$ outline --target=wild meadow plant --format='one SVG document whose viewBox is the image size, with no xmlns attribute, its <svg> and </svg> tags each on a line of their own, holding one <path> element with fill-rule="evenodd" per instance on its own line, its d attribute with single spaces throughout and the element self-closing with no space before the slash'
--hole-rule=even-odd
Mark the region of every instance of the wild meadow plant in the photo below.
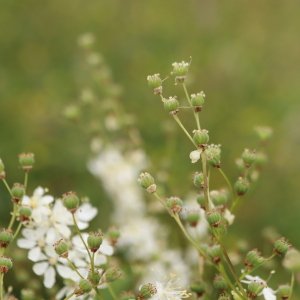
<svg viewBox="0 0 300 300">
<path fill-rule="evenodd" d="M 16 289 L 5 284 L 5 274 L 14 266 L 12 245 L 15 239 L 18 247 L 28 250 L 28 259 L 33 262 L 33 273 L 43 277 L 43 285 L 48 289 L 54 289 L 47 299 L 62 299 L 141 300 L 145 299 L 164 300 L 197 299 L 248 300 L 263 295 L 266 300 L 281 299 L 286 300 L 291 298 L 294 282 L 294 272 L 300 272 L 300 252 L 291 246 L 285 238 L 275 239 L 272 253 L 265 257 L 256 248 L 245 254 L 243 268 L 226 246 L 225 242 L 240 206 L 258 180 L 260 171 L 267 159 L 264 149 L 273 132 L 269 127 L 256 127 L 260 142 L 260 150 L 245 149 L 236 163 L 240 176 L 232 187 L 221 165 L 221 145 L 209 143 L 209 132 L 201 127 L 200 114 L 204 108 L 205 95 L 202 91 L 189 95 L 185 82 L 191 62 L 174 63 L 172 73 L 176 84 L 182 86 L 188 107 L 195 120 L 195 130 L 190 134 L 179 118 L 182 106 L 176 96 L 163 98 L 163 81 L 158 73 L 148 77 L 148 83 L 161 98 L 165 109 L 180 127 L 195 149 L 190 152 L 191 163 L 199 164 L 199 171 L 194 174 L 193 183 L 200 193 L 187 195 L 184 200 L 176 196 L 162 197 L 152 176 L 144 171 L 138 179 L 139 185 L 155 197 L 176 224 L 189 244 L 183 249 L 168 242 L 172 230 L 155 215 L 163 213 L 156 207 L 151 213 L 136 180 L 140 172 L 148 167 L 150 161 L 141 146 L 141 140 L 132 116 L 125 113 L 119 100 L 121 90 L 112 80 L 111 73 L 102 56 L 93 49 L 94 35 L 86 34 L 78 39 L 88 69 L 90 86 L 83 88 L 79 103 L 68 106 L 63 114 L 70 120 L 80 125 L 85 134 L 90 134 L 93 157 L 88 162 L 88 169 L 100 179 L 105 190 L 115 204 L 111 220 L 116 227 L 111 227 L 104 233 L 100 230 L 84 232 L 98 213 L 98 209 L 92 206 L 87 198 L 79 198 L 73 190 L 56 199 L 47 193 L 47 189 L 37 187 L 31 197 L 27 197 L 28 176 L 34 164 L 34 155 L 30 153 L 20 155 L 19 160 L 25 175 L 23 183 L 14 183 L 12 189 L 6 181 L 4 165 L 0 160 L 0 177 L 7 188 L 13 203 L 12 216 L 8 225 L 0 234 L 0 299 L 17 299 L 14 295 Z M 261 279 L 256 273 L 277 256 L 284 256 L 283 266 L 292 272 L 291 281 L 276 288 L 269 286 L 269 278 Z M 228 188 L 217 190 L 210 190 L 211 173 L 215 170 L 221 173 Z M 43 299 L 41 295 L 29 285 L 19 293 L 22 300 Z M 104 296 L 104 289 L 108 290 L 109 296 Z M 121 282 L 124 276 L 129 283 Z M 121 284 L 110 284 L 118 280 Z M 20 232 L 22 237 L 16 238 Z"/>
</svg>

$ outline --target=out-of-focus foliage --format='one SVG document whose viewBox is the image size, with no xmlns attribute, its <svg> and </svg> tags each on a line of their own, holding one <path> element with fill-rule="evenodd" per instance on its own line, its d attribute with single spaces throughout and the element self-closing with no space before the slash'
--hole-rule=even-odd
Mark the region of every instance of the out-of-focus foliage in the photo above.
<svg viewBox="0 0 300 300">
<path fill-rule="evenodd" d="M 205 91 L 206 101 L 200 120 L 210 132 L 211 142 L 222 144 L 222 168 L 227 171 L 232 181 L 238 176 L 233 163 L 246 147 L 253 148 L 257 145 L 253 125 L 268 125 L 274 127 L 274 137 L 269 146 L 270 161 L 252 198 L 242 206 L 245 212 L 238 217 L 239 228 L 233 227 L 237 235 L 244 234 L 255 246 L 263 238 L 257 233 L 265 226 L 275 226 L 283 236 L 287 236 L 295 246 L 300 247 L 298 188 L 300 179 L 299 168 L 300 137 L 299 100 L 300 89 L 299 16 L 300 3 L 296 1 L 269 0 L 261 1 L 206 1 L 202 0 L 180 1 L 165 0 L 141 1 L 113 0 L 109 1 L 83 0 L 48 1 L 31 0 L 27 1 L 0 1 L 0 120 L 1 132 L 0 155 L 6 167 L 8 183 L 22 180 L 22 171 L 17 169 L 17 155 L 22 152 L 35 152 L 36 164 L 30 175 L 29 187 L 33 190 L 38 185 L 47 186 L 53 195 L 59 195 L 69 190 L 76 190 L 79 194 L 89 196 L 94 204 L 98 203 L 104 217 L 110 209 L 109 202 L 98 182 L 85 168 L 89 154 L 89 137 L 80 133 L 62 117 L 63 107 L 77 99 L 85 82 L 79 71 L 80 55 L 76 42 L 79 35 L 86 32 L 93 32 L 97 39 L 95 47 L 101 52 L 112 69 L 115 79 L 124 89 L 122 100 L 126 111 L 136 115 L 146 150 L 153 163 L 153 170 L 157 170 L 159 165 L 169 165 L 170 176 L 169 185 L 172 194 L 185 194 L 191 187 L 192 172 L 197 170 L 190 164 L 189 153 L 193 148 L 187 142 L 180 129 L 170 130 L 170 117 L 163 108 L 159 97 L 154 96 L 146 81 L 147 75 L 159 73 L 164 77 L 170 73 L 172 62 L 193 59 L 188 85 L 191 92 Z M 1 185 L 0 192 L 1 207 L 8 207 L 5 202 L 10 201 L 6 190 Z M 224 183 L 218 174 L 212 174 L 216 187 Z M 1 208 L 1 223 L 6 224 L 9 218 Z M 184 113 L 180 111 L 183 122 L 189 122 Z M 183 97 L 181 89 L 177 86 L 179 99 Z M 105 218 L 98 223 L 105 227 Z M 162 159 L 167 152 L 169 160 Z M 167 87 L 163 95 L 169 96 Z"/>
</svg>

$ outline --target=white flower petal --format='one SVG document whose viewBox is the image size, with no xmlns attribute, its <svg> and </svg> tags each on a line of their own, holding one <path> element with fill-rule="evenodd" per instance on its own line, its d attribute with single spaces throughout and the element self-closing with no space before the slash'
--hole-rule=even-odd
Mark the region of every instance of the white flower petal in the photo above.
<svg viewBox="0 0 300 300">
<path fill-rule="evenodd" d="M 58 300 L 62 299 L 67 293 L 68 289 L 69 288 L 65 286 L 56 294 L 55 299 Z"/>
<path fill-rule="evenodd" d="M 89 203 L 83 203 L 79 208 L 76 213 L 76 215 L 80 221 L 87 222 L 91 221 L 97 214 L 98 213 L 98 209 L 94 207 Z"/>
<path fill-rule="evenodd" d="M 36 197 L 42 197 L 43 196 L 45 192 L 43 188 L 41 187 L 39 187 L 35 189 L 33 193 L 33 196 Z"/>
<path fill-rule="evenodd" d="M 28 252 L 28 259 L 34 262 L 40 261 L 42 259 L 40 259 L 42 252 L 41 253 L 41 249 L 40 247 L 36 247 L 32 249 Z"/>
<path fill-rule="evenodd" d="M 46 205 L 52 203 L 54 201 L 54 197 L 49 195 L 44 196 L 42 199 L 41 198 L 43 205 Z"/>
<path fill-rule="evenodd" d="M 276 296 L 273 294 L 275 293 L 271 288 L 267 287 L 265 288 L 264 288 L 263 292 L 262 292 L 265 299 L 266 300 L 276 300 Z"/>
<path fill-rule="evenodd" d="M 201 156 L 202 149 L 197 149 L 199 150 L 195 150 L 191 152 L 189 157 L 190 157 L 192 163 L 196 163 L 200 158 Z"/>
<path fill-rule="evenodd" d="M 56 268 L 59 275 L 64 278 L 70 278 L 71 274 L 72 276 L 73 270 L 66 266 L 65 266 L 58 264 L 57 264 Z"/>
<path fill-rule="evenodd" d="M 94 262 L 95 266 L 99 266 L 103 265 L 107 263 L 107 259 L 105 255 L 103 255 L 98 252 L 97 253 L 96 251 L 95 255 L 94 259 L 95 258 Z"/>
<path fill-rule="evenodd" d="M 18 239 L 17 242 L 18 247 L 25 249 L 29 249 L 33 248 L 36 244 L 36 242 L 35 241 L 31 241 L 26 239 Z"/>
<path fill-rule="evenodd" d="M 25 195 L 22 199 L 22 204 L 25 205 L 30 205 L 30 197 L 29 197 Z"/>
<path fill-rule="evenodd" d="M 43 282 L 45 287 L 48 288 L 52 288 L 55 283 L 55 270 L 51 265 L 46 271 L 44 275 L 44 280 Z"/>
<path fill-rule="evenodd" d="M 109 243 L 107 240 L 103 240 L 103 241 L 98 251 L 103 254 L 106 255 L 110 256 L 113 255 L 114 251 L 114 249 Z"/>
<path fill-rule="evenodd" d="M 49 265 L 49 263 L 47 262 L 41 262 L 39 263 L 35 263 L 33 266 L 33 270 L 35 274 L 40 275 L 44 274 L 47 269 Z"/>
<path fill-rule="evenodd" d="M 60 238 L 57 235 L 56 230 L 53 228 L 49 228 L 46 235 L 45 240 L 46 244 L 50 244 L 49 245 L 54 243 Z"/>
</svg>

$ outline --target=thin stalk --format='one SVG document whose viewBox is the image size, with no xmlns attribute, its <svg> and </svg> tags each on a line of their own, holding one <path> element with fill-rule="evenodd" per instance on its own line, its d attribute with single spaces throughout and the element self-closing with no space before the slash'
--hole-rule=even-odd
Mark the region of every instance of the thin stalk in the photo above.
<svg viewBox="0 0 300 300">
<path fill-rule="evenodd" d="M 23 223 L 21 222 L 19 222 L 19 224 L 14 234 L 12 241 L 10 243 L 16 238 L 19 232 L 22 227 Z"/>
<path fill-rule="evenodd" d="M 69 263 L 70 267 L 76 272 L 81 279 L 84 279 L 84 277 L 82 276 L 74 265 L 69 259 L 70 258 L 66 258 Z"/>
<path fill-rule="evenodd" d="M 5 179 L 3 179 L 3 183 L 4 183 L 11 196 L 12 196 L 11 190 L 8 184 Z"/>
<path fill-rule="evenodd" d="M 224 172 L 221 168 L 218 168 L 219 172 L 221 173 L 228 185 L 231 191 L 232 195 L 234 195 L 233 187 L 232 186 L 228 178 Z"/>
<path fill-rule="evenodd" d="M 73 221 L 77 232 L 87 252 L 91 263 L 92 265 L 92 258 L 89 250 L 86 244 L 83 239 L 80 231 L 77 224 L 74 214 L 72 214 Z"/>
<path fill-rule="evenodd" d="M 157 193 L 154 193 L 154 195 L 167 210 L 168 210 L 168 208 L 163 200 L 159 197 Z"/>
<path fill-rule="evenodd" d="M 118 300 L 118 298 L 114 292 L 114 291 L 110 285 L 108 284 L 107 283 L 108 289 L 109 291 L 114 300 Z"/>
<path fill-rule="evenodd" d="M 198 130 L 201 130 L 199 118 L 199 114 L 196 112 L 195 111 L 193 108 L 190 98 L 187 91 L 185 83 L 182 83 L 185 93 L 187 99 L 191 108 L 192 108 L 194 115 L 197 125 Z"/>
<path fill-rule="evenodd" d="M 240 199 L 240 198 L 239 194 L 233 202 L 230 209 L 230 212 L 233 213 L 235 209 L 236 209 Z"/>
<path fill-rule="evenodd" d="M 9 224 L 8 229 L 11 229 L 13 225 L 16 218 L 17 210 L 17 203 L 14 202 L 13 210 L 13 214 Z"/>
<path fill-rule="evenodd" d="M 291 299 L 292 291 L 293 293 L 294 279 L 294 272 L 292 272 L 291 283 L 290 287 L 291 287 L 290 293 L 288 299 Z"/>
<path fill-rule="evenodd" d="M 194 140 L 193 139 L 183 125 L 179 119 L 178 116 L 173 116 L 175 120 L 179 125 L 191 141 L 196 148 L 197 150 L 198 148 L 198 147 Z"/>
<path fill-rule="evenodd" d="M 24 181 L 25 190 L 26 190 L 28 183 L 28 172 L 25 172 L 25 176 Z"/>
<path fill-rule="evenodd" d="M 0 299 L 2 300 L 3 298 L 3 279 L 4 275 L 2 272 L 0 275 Z"/>
<path fill-rule="evenodd" d="M 209 187 L 208 176 L 207 169 L 206 156 L 204 152 L 204 150 L 201 154 L 202 160 L 203 173 L 204 179 L 204 186 L 205 204 L 206 210 L 208 211 L 212 210 L 211 209 L 209 194 Z"/>
</svg>

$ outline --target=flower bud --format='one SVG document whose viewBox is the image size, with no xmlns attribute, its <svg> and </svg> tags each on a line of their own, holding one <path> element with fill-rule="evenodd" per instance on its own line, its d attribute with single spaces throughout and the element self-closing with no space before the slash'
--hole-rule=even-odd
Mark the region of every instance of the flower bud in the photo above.
<svg viewBox="0 0 300 300">
<path fill-rule="evenodd" d="M 218 264 L 220 262 L 222 253 L 221 248 L 219 244 L 214 244 L 210 246 L 207 249 L 207 255 L 213 260 L 215 264 Z"/>
<path fill-rule="evenodd" d="M 222 191 L 211 191 L 210 194 L 211 199 L 214 205 L 217 206 L 225 205 L 226 204 L 228 200 L 228 196 L 226 191 L 224 190 L 220 190 Z"/>
<path fill-rule="evenodd" d="M 237 182 L 235 184 L 235 189 L 238 195 L 240 195 L 240 196 L 245 194 L 249 189 L 251 184 L 250 183 L 246 178 L 239 177 Z"/>
<path fill-rule="evenodd" d="M 213 167 L 220 168 L 220 161 L 221 155 L 220 157 L 221 152 L 220 145 L 216 145 L 212 144 L 208 146 L 205 151 L 206 156 L 207 164 Z"/>
<path fill-rule="evenodd" d="M 277 296 L 279 297 L 283 300 L 288 300 L 291 292 L 291 286 L 288 284 L 281 284 L 283 285 L 279 285 L 277 292 Z"/>
<path fill-rule="evenodd" d="M 214 287 L 220 291 L 218 292 L 222 292 L 228 288 L 228 284 L 226 280 L 225 280 L 221 274 L 216 274 L 214 279 L 213 282 Z"/>
<path fill-rule="evenodd" d="M 256 298 L 258 295 L 259 294 L 262 292 L 265 287 L 265 286 L 262 282 L 252 281 L 248 286 L 248 297 L 252 299 Z"/>
<path fill-rule="evenodd" d="M 283 260 L 283 266 L 287 269 L 293 272 L 299 272 L 300 270 L 300 253 L 297 249 L 293 248 L 291 248 L 291 249 L 287 251 Z"/>
<path fill-rule="evenodd" d="M 271 127 L 265 126 L 258 126 L 253 129 L 257 132 L 257 133 L 259 137 L 261 145 L 265 146 L 266 145 L 268 141 L 271 137 L 273 133 L 273 131 Z"/>
<path fill-rule="evenodd" d="M 154 89 L 154 94 L 157 95 L 162 94 L 162 81 L 160 77 L 158 76 L 161 74 L 153 74 L 155 75 L 151 75 L 147 76 L 148 85 Z"/>
<path fill-rule="evenodd" d="M 203 188 L 204 186 L 204 174 L 201 172 L 197 172 L 194 174 L 193 181 L 194 185 L 197 187 L 199 187 Z"/>
<path fill-rule="evenodd" d="M 204 192 L 202 192 L 198 194 L 197 198 L 197 202 L 203 210 L 204 208 L 205 210 L 205 196 Z"/>
<path fill-rule="evenodd" d="M 256 267 L 267 261 L 264 257 L 262 257 L 260 252 L 256 249 L 253 250 L 247 253 L 246 259 L 244 263 L 244 265 L 245 265 L 251 268 L 252 267 Z"/>
<path fill-rule="evenodd" d="M 176 98 L 177 97 L 169 97 L 169 99 L 165 99 L 161 100 L 164 102 L 164 108 L 172 115 L 176 116 L 178 114 L 179 108 L 179 103 Z"/>
<path fill-rule="evenodd" d="M 71 191 L 62 195 L 63 198 L 62 199 L 63 204 L 67 209 L 67 210 L 73 214 L 77 211 L 79 203 L 79 199 L 76 194 L 76 193 Z"/>
<path fill-rule="evenodd" d="M 220 294 L 218 298 L 218 300 L 231 300 L 231 297 L 228 295 L 224 294 Z"/>
<path fill-rule="evenodd" d="M 196 113 L 197 112 L 198 112 L 202 110 L 202 106 L 204 102 L 204 99 L 205 95 L 202 90 L 200 93 L 194 94 L 191 95 L 191 103 Z"/>
<path fill-rule="evenodd" d="M 206 286 L 206 283 L 201 280 L 194 280 L 192 284 L 190 285 L 190 289 L 191 291 L 196 293 L 198 298 L 202 297 L 203 293 L 204 294 Z"/>
<path fill-rule="evenodd" d="M 5 175 L 6 175 L 4 170 L 5 168 L 3 163 L 1 159 L 0 160 L 0 179 L 5 179 Z"/>
<path fill-rule="evenodd" d="M 189 67 L 189 63 L 183 61 L 179 63 L 175 62 L 172 64 L 173 68 L 173 72 L 176 76 L 176 80 L 177 80 L 182 83 L 185 81 L 186 75 L 188 71 Z"/>
<path fill-rule="evenodd" d="M 221 222 L 221 215 L 214 209 L 210 211 L 205 214 L 206 219 L 210 225 L 214 227 L 218 227 Z"/>
<path fill-rule="evenodd" d="M 154 179 L 150 174 L 145 172 L 146 173 L 141 173 L 139 179 L 138 177 L 138 181 L 141 187 L 145 189 L 151 194 L 156 192 L 156 185 L 154 183 Z"/>
<path fill-rule="evenodd" d="M 114 226 L 112 226 L 108 229 L 107 234 L 108 238 L 111 245 L 114 246 L 116 245 L 117 241 L 118 240 L 120 236 L 120 232 L 118 228 Z"/>
<path fill-rule="evenodd" d="M 62 239 L 58 240 L 54 245 L 53 244 L 55 252 L 60 256 L 58 257 L 67 258 L 69 253 L 68 252 L 68 248 L 67 244 L 62 240 L 64 239 Z"/>
<path fill-rule="evenodd" d="M 141 286 L 139 291 L 138 298 L 143 299 L 148 299 L 150 298 L 157 293 L 156 287 L 153 285 L 149 283 L 150 284 L 144 285 Z"/>
<path fill-rule="evenodd" d="M 93 270 L 89 270 L 88 277 L 88 278 L 92 283 L 97 284 L 98 284 L 101 278 L 101 275 L 98 269 L 94 269 L 94 272 L 91 271 Z"/>
<path fill-rule="evenodd" d="M 29 172 L 32 168 L 35 161 L 33 153 L 23 153 L 19 155 L 19 162 L 21 166 L 25 172 Z"/>
<path fill-rule="evenodd" d="M 244 164 L 242 159 L 241 158 L 237 158 L 235 161 L 235 163 L 237 167 L 238 171 L 242 173 L 243 172 L 247 169 Z"/>
<path fill-rule="evenodd" d="M 91 280 L 85 279 L 84 279 L 80 281 L 78 285 L 75 289 L 75 293 L 76 297 L 79 296 L 84 295 L 82 294 L 87 293 L 91 291 L 92 290 L 92 286 L 93 284 L 89 281 Z"/>
<path fill-rule="evenodd" d="M 21 292 L 21 300 L 36 300 L 36 297 L 34 291 L 30 289 L 22 289 Z"/>
<path fill-rule="evenodd" d="M 123 273 L 119 268 L 115 267 L 110 267 L 112 268 L 107 269 L 104 274 L 103 277 L 103 281 L 108 283 L 113 282 L 117 280 L 121 277 Z"/>
<path fill-rule="evenodd" d="M 193 139 L 198 146 L 203 148 L 206 147 L 209 140 L 209 138 L 208 131 L 204 129 L 202 130 L 195 130 L 193 131 L 194 135 L 193 134 Z"/>
<path fill-rule="evenodd" d="M 181 199 L 178 197 L 171 197 L 166 200 L 166 204 L 170 211 L 170 212 L 174 213 L 178 213 L 182 211 L 183 204 Z"/>
<path fill-rule="evenodd" d="M 8 272 L 8 270 L 12 268 L 13 265 L 12 260 L 12 259 L 3 255 L 0 258 L 0 273 L 4 274 Z"/>
<path fill-rule="evenodd" d="M 291 245 L 291 244 L 283 237 L 281 238 L 274 243 L 274 252 L 276 252 L 280 257 L 283 253 L 284 254 L 290 249 Z"/>
<path fill-rule="evenodd" d="M 14 184 L 11 190 L 12 200 L 15 203 L 19 203 L 25 194 L 25 186 L 24 186 L 19 183 L 14 183 Z"/>
<path fill-rule="evenodd" d="M 91 252 L 95 253 L 100 247 L 102 243 L 102 239 L 103 233 L 99 232 L 89 232 L 89 235 L 87 241 L 89 248 L 91 251 Z"/>
<path fill-rule="evenodd" d="M 28 222 L 30 219 L 31 213 L 32 215 L 32 210 L 30 206 L 22 205 L 24 206 L 20 206 L 18 211 L 19 215 L 20 222 Z"/>
<path fill-rule="evenodd" d="M 134 293 L 132 291 L 128 292 L 124 291 L 120 294 L 120 300 L 136 300 Z"/>
<path fill-rule="evenodd" d="M 255 162 L 256 156 L 255 149 L 254 151 L 250 151 L 250 150 L 246 148 L 242 154 L 242 159 L 244 164 L 246 168 L 248 168 Z"/>
<path fill-rule="evenodd" d="M 13 231 L 10 229 L 6 229 L 4 228 L 2 232 L 0 234 L 0 247 L 3 248 L 7 248 L 10 242 L 12 241 L 13 237 Z"/>
<path fill-rule="evenodd" d="M 200 218 L 200 216 L 198 212 L 192 212 L 188 213 L 186 220 L 188 221 L 190 226 L 192 227 L 196 227 Z"/>
</svg>

